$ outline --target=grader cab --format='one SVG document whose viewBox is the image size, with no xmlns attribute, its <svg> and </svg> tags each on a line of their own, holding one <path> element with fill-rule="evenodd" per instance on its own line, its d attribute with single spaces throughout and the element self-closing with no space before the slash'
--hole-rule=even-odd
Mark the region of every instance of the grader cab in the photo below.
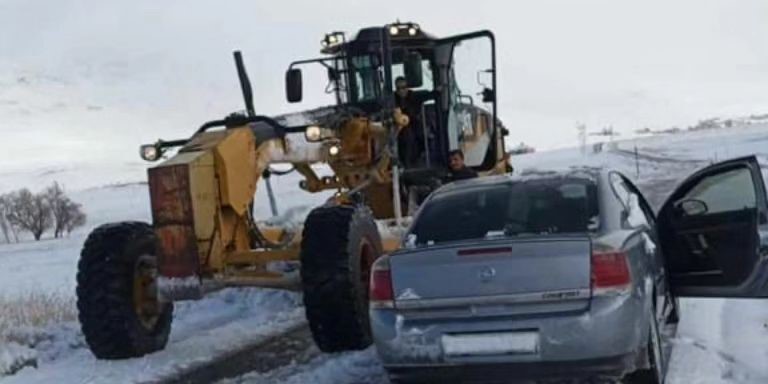
<svg viewBox="0 0 768 384">
<path fill-rule="evenodd" d="M 303 68 L 322 66 L 336 105 L 304 113 L 305 124 L 289 125 L 292 119 L 255 114 L 251 87 L 240 52 L 234 54 L 247 110 L 202 125 L 190 138 L 141 146 L 141 156 L 148 161 L 166 160 L 148 170 L 153 223 L 124 222 L 100 226 L 90 234 L 80 255 L 77 290 L 80 319 L 87 343 L 98 358 L 115 359 L 139 356 L 164 348 L 170 331 L 174 301 L 198 299 L 215 289 L 245 286 L 303 290 L 308 322 L 317 345 L 326 352 L 365 348 L 371 343 L 368 315 L 368 282 L 372 261 L 400 246 L 399 234 L 425 193 L 439 186 L 447 171 L 449 152 L 461 148 L 469 165 L 482 177 L 510 172 L 503 136 L 507 133 L 496 116 L 496 61 L 494 35 L 486 30 L 447 38 L 435 38 L 411 22 L 362 29 L 352 40 L 337 31 L 322 39 L 322 57 L 293 62 L 286 71 L 286 92 L 289 103 L 303 100 Z M 270 224 L 254 216 L 254 198 L 259 181 L 267 188 L 273 215 L 277 215 L 277 199 L 269 181 L 290 171 L 298 172 L 303 178 L 297 187 L 309 193 L 335 191 L 326 203 L 310 211 L 301 229 Z M 404 109 L 397 105 L 394 89 L 399 78 L 419 100 Z M 316 165 L 327 164 L 333 175 L 319 176 Z M 272 168 L 282 163 L 282 172 Z"/>
</svg>

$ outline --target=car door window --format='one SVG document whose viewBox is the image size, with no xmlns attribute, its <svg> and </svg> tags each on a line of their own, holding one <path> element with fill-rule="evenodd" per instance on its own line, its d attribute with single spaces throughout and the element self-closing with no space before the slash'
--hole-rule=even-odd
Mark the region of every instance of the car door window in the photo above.
<svg viewBox="0 0 768 384">
<path fill-rule="evenodd" d="M 712 214 L 747 209 L 756 207 L 757 202 L 753 179 L 749 168 L 739 168 L 706 177 L 699 181 L 691 190 L 686 193 L 682 199 L 678 200 L 678 204 L 684 201 L 690 201 L 692 200 L 704 203 L 701 213 Z M 685 210 L 681 212 L 685 215 Z"/>
<path fill-rule="evenodd" d="M 765 294 L 768 283 L 768 264 L 764 260 L 762 250 L 765 246 L 759 228 L 765 221 L 765 213 L 768 209 L 761 168 L 755 156 L 750 156 L 714 164 L 699 171 L 682 183 L 663 206 L 658 218 L 658 230 L 670 277 L 670 283 L 677 294 L 696 296 L 752 297 Z"/>
</svg>

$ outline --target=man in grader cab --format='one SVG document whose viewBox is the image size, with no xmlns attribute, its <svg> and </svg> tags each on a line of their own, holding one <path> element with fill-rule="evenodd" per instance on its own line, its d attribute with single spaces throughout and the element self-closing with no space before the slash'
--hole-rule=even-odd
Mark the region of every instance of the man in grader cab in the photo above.
<svg viewBox="0 0 768 384">
<path fill-rule="evenodd" d="M 398 76 L 395 81 L 395 106 L 410 119 L 407 126 L 400 131 L 398 138 L 398 147 L 400 155 L 400 161 L 405 167 L 409 166 L 416 165 L 420 158 L 424 153 L 421 149 L 429 138 L 427 133 L 417 128 L 424 126 L 423 117 L 421 113 L 423 105 L 427 100 L 434 99 L 435 95 L 434 91 L 428 91 L 414 92 L 409 88 L 407 80 L 404 76 Z"/>
<path fill-rule="evenodd" d="M 327 352 L 366 348 L 371 342 L 368 308 L 368 284 L 372 263 L 384 253 L 400 248 L 400 234 L 407 224 L 402 205 L 413 191 L 434 189 L 448 174 L 450 153 L 461 150 L 464 165 L 482 177 L 510 172 L 504 144 L 505 130 L 497 118 L 495 44 L 492 32 L 480 31 L 444 38 L 432 37 L 414 23 L 398 23 L 363 29 L 350 41 L 341 32 L 328 33 L 322 41 L 322 57 L 291 63 L 285 76 L 288 102 L 302 101 L 302 65 L 324 66 L 336 105 L 291 116 L 271 117 L 255 114 L 251 86 L 239 51 L 234 54 L 247 111 L 203 124 L 191 137 L 141 146 L 142 159 L 158 162 L 171 147 L 179 149 L 148 171 L 153 223 L 115 222 L 96 228 L 85 242 L 78 265 L 77 286 L 79 317 L 87 344 L 98 358 L 115 359 L 139 356 L 164 348 L 171 328 L 174 301 L 198 299 L 210 291 L 227 287 L 268 287 L 303 291 L 308 323 L 317 347 Z M 335 191 L 332 198 L 309 213 L 301 229 L 269 223 L 254 216 L 254 196 L 260 178 L 266 188 L 273 217 L 278 215 L 277 202 L 269 180 L 295 170 L 301 177 L 298 187 L 308 193 Z M 410 130 L 414 152 L 401 160 L 399 138 L 404 130 Z M 425 97 L 397 104 L 395 87 Z M 319 176 L 317 164 L 325 164 L 333 175 Z M 275 171 L 273 164 L 287 164 L 289 171 Z"/>
</svg>

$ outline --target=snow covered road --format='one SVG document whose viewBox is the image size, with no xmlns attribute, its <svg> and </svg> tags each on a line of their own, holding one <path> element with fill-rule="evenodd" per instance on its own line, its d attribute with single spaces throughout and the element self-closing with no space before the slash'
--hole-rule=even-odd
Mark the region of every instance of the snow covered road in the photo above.
<svg viewBox="0 0 768 384">
<path fill-rule="evenodd" d="M 677 336 L 673 342 L 673 350 L 667 378 L 667 384 L 753 384 L 768 383 L 768 303 L 751 300 L 691 299 L 682 301 L 682 317 Z M 286 384 L 316 383 L 321 384 L 360 384 L 365 383 L 384 384 L 389 383 L 373 349 L 360 352 L 317 356 L 305 364 L 287 366 L 265 374 L 249 374 L 234 380 L 224 381 L 220 384 L 254 384 L 263 383 Z"/>
<path fill-rule="evenodd" d="M 669 375 L 670 383 L 678 384 L 691 383 L 768 383 L 768 303 L 758 300 L 738 300 L 699 299 L 683 301 L 683 306 L 681 323 L 674 346 Z"/>
<path fill-rule="evenodd" d="M 273 335 L 281 333 L 304 322 L 304 315 L 298 294 L 281 291 L 253 289 L 228 289 L 213 294 L 198 302 L 181 303 L 178 307 L 169 344 L 165 350 L 141 358 L 118 361 L 102 361 L 95 359 L 86 347 L 76 324 L 34 332 L 30 337 L 38 337 L 42 331 L 44 341 L 34 348 L 43 356 L 39 369 L 26 369 L 15 375 L 0 380 L 2 384 L 25 383 L 121 383 L 154 382 L 173 377 L 179 372 L 207 362 L 222 354 L 255 344 Z"/>
</svg>

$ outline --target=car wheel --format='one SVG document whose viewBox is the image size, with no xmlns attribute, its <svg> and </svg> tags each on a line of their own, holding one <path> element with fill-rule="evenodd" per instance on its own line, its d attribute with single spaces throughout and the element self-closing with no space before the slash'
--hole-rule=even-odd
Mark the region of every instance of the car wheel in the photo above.
<svg viewBox="0 0 768 384">
<path fill-rule="evenodd" d="M 665 364 L 660 330 L 656 318 L 652 315 L 651 317 L 648 341 L 645 351 L 649 367 L 633 372 L 624 379 L 624 384 L 664 384 Z"/>
</svg>

